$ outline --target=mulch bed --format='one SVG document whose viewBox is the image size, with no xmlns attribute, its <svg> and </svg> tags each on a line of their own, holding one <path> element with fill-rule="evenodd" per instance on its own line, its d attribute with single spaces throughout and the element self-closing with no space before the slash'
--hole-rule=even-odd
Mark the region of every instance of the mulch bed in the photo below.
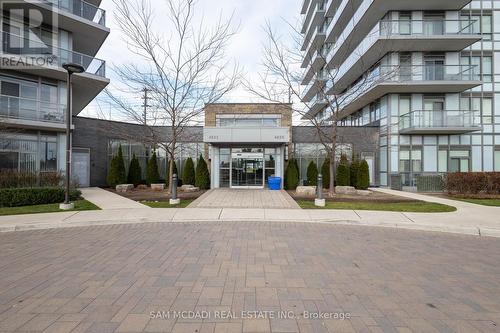
<svg viewBox="0 0 500 333">
<path fill-rule="evenodd" d="M 372 202 L 389 203 L 412 202 L 417 202 L 418 200 L 382 193 L 377 192 L 373 192 L 369 195 L 352 195 L 336 194 L 332 197 L 329 197 L 328 193 L 326 190 L 324 193 L 324 197 L 326 201 L 347 202 Z M 315 198 L 315 196 L 308 196 L 298 195 L 293 191 L 286 191 L 296 200 L 310 200 Z"/>
<path fill-rule="evenodd" d="M 111 192 L 125 197 L 135 201 L 166 201 L 170 199 L 170 195 L 167 190 L 161 191 L 154 191 L 150 188 L 146 189 L 133 189 L 132 191 L 123 193 L 123 192 L 118 193 L 115 189 L 107 188 L 105 189 Z M 188 193 L 178 191 L 178 198 L 183 199 L 195 199 L 202 195 L 205 191 L 192 192 Z"/>
</svg>

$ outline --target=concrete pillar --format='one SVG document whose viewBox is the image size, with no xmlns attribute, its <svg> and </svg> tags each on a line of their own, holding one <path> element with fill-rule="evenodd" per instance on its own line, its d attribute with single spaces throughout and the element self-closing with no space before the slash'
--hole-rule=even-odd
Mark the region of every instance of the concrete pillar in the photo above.
<svg viewBox="0 0 500 333">
<path fill-rule="evenodd" d="M 219 188 L 220 186 L 219 182 L 220 178 L 220 171 L 219 167 L 220 163 L 219 152 L 219 147 L 211 146 L 208 148 L 210 149 L 211 163 L 211 188 Z"/>
</svg>

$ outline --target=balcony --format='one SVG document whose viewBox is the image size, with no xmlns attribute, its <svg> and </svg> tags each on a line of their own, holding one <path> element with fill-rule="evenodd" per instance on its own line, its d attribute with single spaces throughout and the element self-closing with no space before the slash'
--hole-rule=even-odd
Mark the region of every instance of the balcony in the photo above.
<svg viewBox="0 0 500 333">
<path fill-rule="evenodd" d="M 106 11 L 92 4 L 85 1 L 79 0 L 73 0 L 69 2 L 64 0 L 43 0 L 43 1 L 52 5 L 63 11 L 65 11 L 105 27 L 106 25 Z"/>
<path fill-rule="evenodd" d="M 320 0 L 315 6 L 314 12 L 312 17 L 309 21 L 305 21 L 305 23 L 308 22 L 307 27 L 304 31 L 304 38 L 302 46 L 300 51 L 305 51 L 309 48 L 311 44 L 317 42 L 317 38 L 322 35 L 325 35 L 326 31 L 325 24 L 322 24 L 325 19 L 325 7 L 324 0 Z"/>
<path fill-rule="evenodd" d="M 371 67 L 384 55 L 391 52 L 409 52 L 414 51 L 427 52 L 438 51 L 442 52 L 451 51 L 460 51 L 480 40 L 481 36 L 473 33 L 471 28 L 475 21 L 469 20 L 384 20 L 379 23 L 343 63 L 339 69 L 334 92 L 338 93 L 342 91 Z"/>
<path fill-rule="evenodd" d="M 428 65 L 406 66 L 393 66 L 381 65 L 376 67 L 372 70 L 338 98 L 341 113 L 340 119 L 362 108 L 370 103 L 387 94 L 393 93 L 397 94 L 414 93 L 459 93 L 473 88 L 482 84 L 479 77 L 477 66 L 447 65 Z"/>
<path fill-rule="evenodd" d="M 3 68 L 25 73 L 37 76 L 41 76 L 58 80 L 65 81 L 68 73 L 62 68 L 62 64 L 69 62 L 76 63 L 84 67 L 85 72 L 74 77 L 73 83 L 74 85 L 73 108 L 76 114 L 80 111 L 98 95 L 107 85 L 110 81 L 105 77 L 106 71 L 105 61 L 77 52 L 60 48 L 43 43 L 38 40 L 32 40 L 16 35 L 5 32 L 2 32 L 2 44 L 1 55 Z"/>
<path fill-rule="evenodd" d="M 327 71 L 323 70 L 324 71 L 317 72 L 315 76 L 314 77 L 304 89 L 302 98 L 303 102 L 311 102 L 312 99 L 316 96 L 320 89 L 322 89 L 329 78 L 329 74 Z"/>
<path fill-rule="evenodd" d="M 413 111 L 400 117 L 399 128 L 400 134 L 462 134 L 481 130 L 481 128 L 474 118 L 475 111 L 451 110 L 431 111 L 422 110 L 418 111 Z"/>
<path fill-rule="evenodd" d="M 105 77 L 105 61 L 91 56 L 46 44 L 42 42 L 26 38 L 6 32 L 2 32 L 2 57 L 7 57 L 9 58 L 13 56 L 17 59 L 22 59 L 29 63 L 31 59 L 39 59 L 39 57 L 47 59 L 46 66 L 62 67 L 63 64 L 70 62 L 78 64 L 84 67 L 85 73 L 102 77 Z"/>
<path fill-rule="evenodd" d="M 331 68 L 338 67 L 353 51 L 369 33 L 372 29 L 384 16 L 388 11 L 439 10 L 459 10 L 472 1 L 470 0 L 421 0 L 417 1 L 413 0 L 363 0 L 354 13 L 340 9 L 344 7 L 353 8 L 350 4 L 352 0 L 343 0 L 339 8 L 339 11 L 330 25 L 326 39 L 327 42 L 335 42 L 336 47 L 332 49 L 328 62 Z"/>
<path fill-rule="evenodd" d="M 106 12 L 96 5 L 86 1 L 80 0 L 24 0 L 26 9 L 35 8 L 41 11 L 44 16 L 58 20 L 55 22 L 45 22 L 45 23 L 70 32 L 73 34 L 73 48 L 80 52 L 91 55 L 95 55 L 111 31 L 106 26 Z"/>
<path fill-rule="evenodd" d="M 53 129 L 64 129 L 66 106 L 62 104 L 51 103 L 38 100 L 29 99 L 3 95 L 0 95 L 0 116 L 5 122 L 23 126 L 28 128 L 31 127 L 38 128 L 43 127 Z"/>
<path fill-rule="evenodd" d="M 204 142 L 213 144 L 222 143 L 288 143 L 290 140 L 290 127 L 238 127 L 204 127 Z"/>
</svg>

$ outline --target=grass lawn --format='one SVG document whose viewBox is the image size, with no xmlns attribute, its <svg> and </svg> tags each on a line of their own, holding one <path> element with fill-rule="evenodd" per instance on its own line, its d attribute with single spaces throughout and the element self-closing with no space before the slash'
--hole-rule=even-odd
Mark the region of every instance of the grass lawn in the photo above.
<svg viewBox="0 0 500 333">
<path fill-rule="evenodd" d="M 467 202 L 471 203 L 485 206 L 489 206 L 500 207 L 500 199 L 468 199 L 449 197 L 452 199 Z"/>
<path fill-rule="evenodd" d="M 152 208 L 185 208 L 195 200 L 193 199 L 181 199 L 181 203 L 178 205 L 170 205 L 168 201 L 160 201 L 156 202 L 150 201 L 142 201 L 139 203 L 141 203 L 148 206 Z"/>
<path fill-rule="evenodd" d="M 451 206 L 440 204 L 420 201 L 410 202 L 390 203 L 368 202 L 364 201 L 354 202 L 331 202 L 327 201 L 326 207 L 322 208 L 314 206 L 314 201 L 304 200 L 297 200 L 299 206 L 304 209 L 332 209 L 355 210 L 393 211 L 400 212 L 422 212 L 426 213 L 449 212 L 456 211 L 456 208 Z"/>
<path fill-rule="evenodd" d="M 59 204 L 58 203 L 54 204 L 50 204 L 29 206 L 0 208 L 0 216 L 11 215 L 34 214 L 41 213 L 62 212 L 64 211 L 59 209 Z M 85 200 L 79 200 L 75 202 L 75 209 L 72 211 L 80 211 L 97 210 L 101 209 L 90 202 Z"/>
</svg>

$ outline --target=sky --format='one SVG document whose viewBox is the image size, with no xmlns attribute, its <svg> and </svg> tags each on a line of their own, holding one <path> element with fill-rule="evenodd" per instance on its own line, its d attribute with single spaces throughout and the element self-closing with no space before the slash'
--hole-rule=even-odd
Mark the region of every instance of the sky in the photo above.
<svg viewBox="0 0 500 333">
<path fill-rule="evenodd" d="M 261 70 L 262 56 L 262 46 L 266 39 L 263 27 L 267 20 L 281 33 L 287 34 L 287 31 L 279 31 L 278 28 L 286 29 L 284 22 L 298 22 L 302 0 L 198 0 L 195 10 L 198 16 L 202 15 L 209 26 L 211 20 L 216 20 L 221 13 L 225 18 L 233 15 L 234 21 L 239 27 L 238 33 L 232 40 L 226 51 L 228 59 L 236 61 L 242 68 L 246 78 L 257 80 L 256 73 Z M 112 0 L 103 0 L 101 6 L 106 12 L 106 23 L 111 32 L 96 57 L 105 60 L 107 64 L 107 75 L 111 82 L 109 88 L 112 92 L 120 83 L 120 78 L 113 72 L 112 68 L 131 61 L 143 61 L 134 57 L 127 47 L 123 34 L 119 30 L 114 16 L 116 10 Z M 100 117 L 119 120 L 120 116 L 104 93 L 101 93 L 87 108 L 80 113 L 81 116 Z M 259 100 L 245 90 L 244 87 L 239 87 L 226 96 L 222 102 L 255 102 Z M 155 17 L 157 25 L 155 28 L 168 35 L 169 27 L 165 25 L 161 17 L 163 6 L 165 0 L 149 0 L 157 13 Z M 129 94 L 126 98 L 132 105 L 137 101 L 138 108 L 142 103 L 140 91 L 136 94 Z"/>
</svg>

